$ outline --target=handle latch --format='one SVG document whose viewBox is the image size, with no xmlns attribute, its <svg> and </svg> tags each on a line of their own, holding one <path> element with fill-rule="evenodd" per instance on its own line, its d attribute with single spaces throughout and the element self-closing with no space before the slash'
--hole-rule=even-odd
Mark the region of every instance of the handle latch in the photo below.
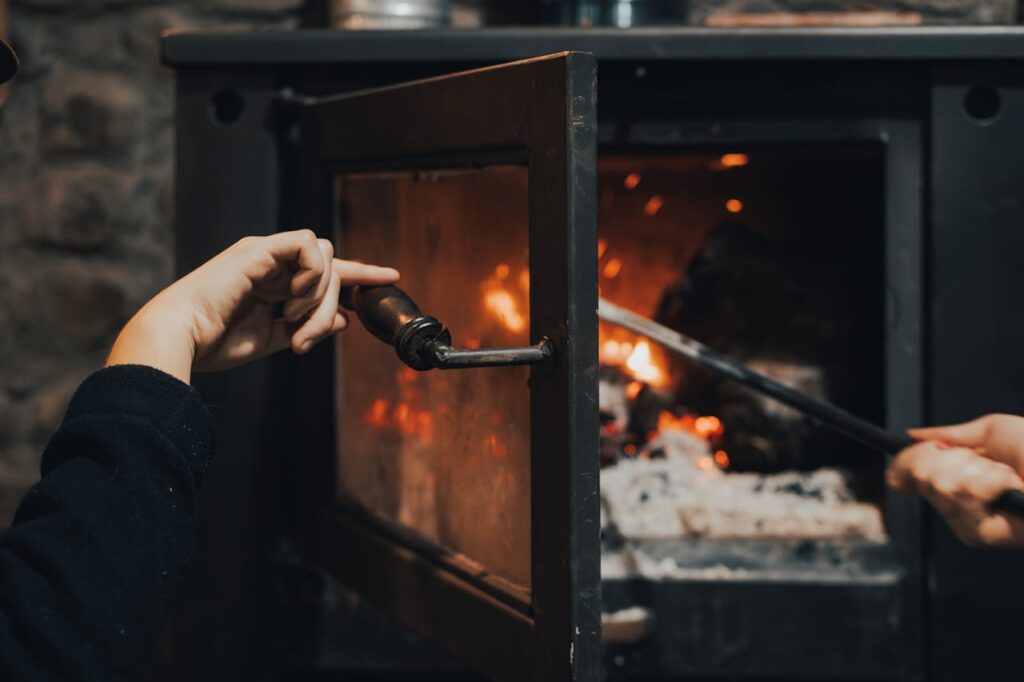
<svg viewBox="0 0 1024 682">
<path fill-rule="evenodd" d="M 534 346 L 486 349 L 460 349 L 452 347 L 451 335 L 448 329 L 434 317 L 424 315 L 414 301 L 402 290 L 394 286 L 356 286 L 342 288 L 340 302 L 342 306 L 357 313 L 360 320 L 369 332 L 382 341 L 394 346 L 400 359 L 408 366 L 419 371 L 434 369 L 457 369 L 483 367 L 536 365 L 550 365 L 554 360 L 554 344 L 546 337 Z"/>
</svg>

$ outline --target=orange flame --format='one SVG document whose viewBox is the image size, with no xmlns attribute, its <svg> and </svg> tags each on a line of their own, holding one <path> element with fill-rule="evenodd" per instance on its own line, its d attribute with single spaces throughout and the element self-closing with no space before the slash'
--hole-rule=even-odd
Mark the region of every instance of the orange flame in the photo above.
<svg viewBox="0 0 1024 682">
<path fill-rule="evenodd" d="M 733 168 L 746 166 L 749 162 L 749 158 L 746 154 L 740 153 L 728 153 L 721 156 L 720 161 L 721 166 L 725 168 Z"/>
<path fill-rule="evenodd" d="M 622 261 L 618 258 L 613 257 L 608 261 L 603 270 L 603 275 L 609 279 L 614 279 L 620 274 L 622 267 Z"/>
<path fill-rule="evenodd" d="M 640 340 L 626 361 L 626 366 L 633 374 L 638 379 L 647 383 L 658 386 L 662 385 L 665 379 L 663 371 L 652 362 L 651 351 L 650 346 L 646 340 Z"/>
<path fill-rule="evenodd" d="M 648 217 L 652 217 L 658 214 L 664 205 L 664 198 L 660 195 L 654 195 L 647 201 L 644 207 L 644 212 Z"/>
<path fill-rule="evenodd" d="M 634 380 L 627 385 L 626 392 L 627 397 L 631 400 L 635 399 L 639 394 L 643 388 L 643 383 L 639 381 Z"/>
<path fill-rule="evenodd" d="M 714 455 L 714 461 L 721 469 L 725 469 L 729 467 L 730 460 L 726 451 L 722 450 L 717 450 Z"/>
<path fill-rule="evenodd" d="M 375 400 L 366 416 L 366 421 L 373 426 L 383 429 L 387 424 L 388 401 L 382 398 Z"/>
<path fill-rule="evenodd" d="M 514 332 L 522 332 L 526 326 L 526 320 L 519 311 L 517 303 L 511 294 L 503 289 L 496 289 L 487 292 L 485 296 L 485 302 L 487 306 L 501 321 L 508 329 Z"/>
</svg>

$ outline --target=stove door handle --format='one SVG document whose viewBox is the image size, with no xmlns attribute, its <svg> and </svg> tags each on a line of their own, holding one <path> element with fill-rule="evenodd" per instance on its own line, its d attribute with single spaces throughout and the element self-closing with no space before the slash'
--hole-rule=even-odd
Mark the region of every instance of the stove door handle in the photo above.
<svg viewBox="0 0 1024 682">
<path fill-rule="evenodd" d="M 411 368 L 421 371 L 433 369 L 459 369 L 483 367 L 537 365 L 550 365 L 554 360 L 554 345 L 547 337 L 534 346 L 490 349 L 460 349 L 452 347 L 451 335 L 447 328 L 434 317 L 424 315 L 416 303 L 402 290 L 394 286 L 368 286 L 357 285 L 341 288 L 340 303 L 344 308 L 356 312 L 361 322 L 373 336 L 395 347 L 400 359 Z"/>
</svg>

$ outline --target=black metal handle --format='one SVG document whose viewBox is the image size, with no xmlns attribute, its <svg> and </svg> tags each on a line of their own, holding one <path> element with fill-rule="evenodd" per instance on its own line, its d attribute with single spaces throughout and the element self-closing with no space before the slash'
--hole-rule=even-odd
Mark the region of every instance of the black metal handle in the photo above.
<svg viewBox="0 0 1024 682">
<path fill-rule="evenodd" d="M 416 303 L 402 290 L 394 286 L 356 286 L 342 287 L 340 302 L 342 306 L 357 313 L 360 320 L 369 332 L 382 341 L 394 346 L 401 360 L 411 368 L 421 371 L 433 369 L 456 369 L 484 367 L 532 365 L 546 365 L 554 361 L 554 345 L 546 338 L 534 346 L 507 348 L 467 350 L 452 347 L 451 335 L 445 326 L 434 317 L 424 315 Z"/>
</svg>

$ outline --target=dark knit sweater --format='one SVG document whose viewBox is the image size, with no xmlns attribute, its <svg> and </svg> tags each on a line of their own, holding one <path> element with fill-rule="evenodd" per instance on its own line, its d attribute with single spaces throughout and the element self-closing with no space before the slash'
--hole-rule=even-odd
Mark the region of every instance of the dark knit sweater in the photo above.
<svg viewBox="0 0 1024 682">
<path fill-rule="evenodd" d="M 20 504 L 12 526 L 0 539 L 0 680 L 136 680 L 142 678 L 192 553 L 196 492 L 213 452 L 214 422 L 194 388 L 148 366 L 122 366 L 100 370 L 84 381 L 72 399 L 63 422 L 42 455 L 41 478 Z"/>
</svg>

